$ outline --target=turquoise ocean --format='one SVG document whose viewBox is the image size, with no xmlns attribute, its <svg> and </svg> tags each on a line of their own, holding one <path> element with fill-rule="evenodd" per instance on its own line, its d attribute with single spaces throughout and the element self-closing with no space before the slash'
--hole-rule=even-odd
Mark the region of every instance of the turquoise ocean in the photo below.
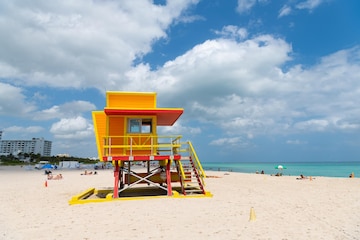
<svg viewBox="0 0 360 240">
<path fill-rule="evenodd" d="M 254 173 L 263 171 L 267 174 L 275 174 L 281 171 L 275 168 L 280 164 L 286 168 L 282 170 L 283 175 L 298 176 L 302 174 L 306 176 L 314 176 L 337 177 L 348 177 L 353 172 L 355 175 L 355 177 L 360 177 L 360 162 L 303 162 L 273 163 L 237 162 L 201 162 L 204 170 L 220 171 L 233 172 L 250 173 Z"/>
</svg>

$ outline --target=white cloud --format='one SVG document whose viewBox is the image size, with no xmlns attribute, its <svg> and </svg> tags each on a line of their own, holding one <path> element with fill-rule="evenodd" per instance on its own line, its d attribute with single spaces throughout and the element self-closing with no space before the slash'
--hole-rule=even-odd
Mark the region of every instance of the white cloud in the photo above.
<svg viewBox="0 0 360 240">
<path fill-rule="evenodd" d="M 183 55 L 178 57 L 172 61 L 166 62 L 163 67 L 151 72 L 149 67 L 145 65 L 140 65 L 132 69 L 132 71 L 127 73 L 132 79 L 131 83 L 127 86 L 122 86 L 123 88 L 134 89 L 138 91 L 155 91 L 159 93 L 159 100 L 173 105 L 177 102 L 181 103 L 188 111 L 197 100 L 205 105 L 210 106 L 215 103 L 215 99 L 234 94 L 240 95 L 244 97 L 265 94 L 272 94 L 276 92 L 280 93 L 286 91 L 291 85 L 282 82 L 279 78 L 283 75 L 280 66 L 291 59 L 289 55 L 291 51 L 291 46 L 281 39 L 277 39 L 267 35 L 263 35 L 244 41 L 238 42 L 234 40 L 221 38 L 207 41 L 194 47 Z"/>
<path fill-rule="evenodd" d="M 31 86 L 67 87 L 72 88 L 95 87 L 101 89 L 112 89 L 123 81 L 124 77 L 122 73 L 130 69 L 135 59 L 151 51 L 151 46 L 155 40 L 167 37 L 166 30 L 189 6 L 196 4 L 198 0 L 169 1 L 166 5 L 155 5 L 150 1 L 126 1 L 121 3 L 114 1 L 92 1 L 80 0 L 75 2 L 67 0 L 63 1 L 55 0 L 49 4 L 35 1 L 30 4 L 20 1 L 0 1 L 0 8 L 2 12 L 0 18 L 0 31 L 6 37 L 0 39 L 0 78 L 12 79 L 13 83 Z"/>
<path fill-rule="evenodd" d="M 322 131 L 326 130 L 329 126 L 329 122 L 327 120 L 323 119 L 309 119 L 311 120 L 303 121 L 299 122 L 295 124 L 295 128 L 297 128 L 301 130 L 312 131 Z"/>
<path fill-rule="evenodd" d="M 0 82 L 0 115 L 15 116 L 26 117 L 28 113 L 29 113 L 35 110 L 36 108 L 35 104 L 29 101 L 23 93 L 23 89 L 9 84 Z"/>
<path fill-rule="evenodd" d="M 245 12 L 247 12 L 252 8 L 258 3 L 262 4 L 266 4 L 271 1 L 269 0 L 238 0 L 237 3 L 236 11 L 240 13 L 241 14 Z"/>
<path fill-rule="evenodd" d="M 297 65 L 285 70 L 281 67 L 291 61 L 292 51 L 291 45 L 282 39 L 267 35 L 262 35 L 241 41 L 236 39 L 220 38 L 206 41 L 196 46 L 184 54 L 171 61 L 166 62 L 163 66 L 152 72 L 148 65 L 139 65 L 126 74 L 131 77 L 132 81 L 129 85 L 122 87 L 144 91 L 158 91 L 158 106 L 171 107 L 181 106 L 187 109 L 181 118 L 196 120 L 209 123 L 221 128 L 230 136 L 238 135 L 243 136 L 258 136 L 264 134 L 299 133 L 306 131 L 347 131 L 351 129 L 359 129 L 359 123 L 355 120 L 360 118 L 360 112 L 355 99 L 360 99 L 360 57 L 360 48 L 354 48 L 340 51 L 324 57 L 316 64 L 310 67 Z"/>
<path fill-rule="evenodd" d="M 16 69 L 7 63 L 5 62 L 0 61 L 0 78 L 7 78 L 12 77 L 18 75 L 18 73 Z"/>
<path fill-rule="evenodd" d="M 215 31 L 215 33 L 225 38 L 227 38 L 238 39 L 243 40 L 247 38 L 248 34 L 247 30 L 244 28 L 240 28 L 237 26 L 231 25 L 227 25 L 226 27 L 225 25 L 221 31 Z"/>
<path fill-rule="evenodd" d="M 243 13 L 248 11 L 256 4 L 257 0 L 238 0 L 237 5 L 237 10 L 239 13 Z"/>
<path fill-rule="evenodd" d="M 180 16 L 176 22 L 177 23 L 191 23 L 197 21 L 206 21 L 206 20 L 203 16 L 197 15 L 193 15 L 189 16 Z"/>
<path fill-rule="evenodd" d="M 248 142 L 244 141 L 241 137 L 233 137 L 231 138 L 221 138 L 214 140 L 209 143 L 209 145 L 225 147 L 229 148 L 238 147 L 244 147 L 248 146 Z"/>
<path fill-rule="evenodd" d="M 285 5 L 280 9 L 278 17 L 280 18 L 284 16 L 286 16 L 290 14 L 292 10 L 290 6 L 286 5 Z"/>
<path fill-rule="evenodd" d="M 301 9 L 307 9 L 311 10 L 319 6 L 323 1 L 324 0 L 307 0 L 305 1 L 300 3 L 296 5 L 296 8 Z"/>
<path fill-rule="evenodd" d="M 3 129 L 7 134 L 7 132 L 14 133 L 36 133 L 40 132 L 44 130 L 44 128 L 40 126 L 31 126 L 27 127 L 19 126 L 11 126 L 4 129 Z"/>
<path fill-rule="evenodd" d="M 57 118 L 69 117 L 82 115 L 84 113 L 95 110 L 96 109 L 95 105 L 89 102 L 85 101 L 71 101 L 73 102 L 68 102 L 61 105 L 55 105 L 48 109 L 45 109 L 35 114 L 34 115 L 34 119 L 39 120 L 47 120 Z"/>
<path fill-rule="evenodd" d="M 287 140 L 286 143 L 292 145 L 303 145 L 308 143 L 306 141 L 302 141 L 297 139 L 295 140 Z"/>
<path fill-rule="evenodd" d="M 358 120 L 357 119 L 355 123 L 347 122 L 341 122 L 337 123 L 337 127 L 342 130 L 359 130 L 360 128 L 360 124 Z"/>
<path fill-rule="evenodd" d="M 72 118 L 65 118 L 55 123 L 51 126 L 50 132 L 53 134 L 55 138 L 75 140 L 76 142 L 76 139 L 82 139 L 86 138 L 93 137 L 93 127 L 91 123 L 86 119 L 82 117 L 78 116 L 80 117 Z"/>
<path fill-rule="evenodd" d="M 201 129 L 199 127 L 195 127 L 185 126 L 181 124 L 181 121 L 177 121 L 173 126 L 170 126 L 158 127 L 158 134 L 161 135 L 177 134 L 181 135 L 182 133 L 186 133 L 190 135 L 197 135 L 201 133 Z"/>
<path fill-rule="evenodd" d="M 320 5 L 326 1 L 323 0 L 307 0 L 299 3 L 293 2 L 295 1 L 290 1 L 282 7 L 279 11 L 278 18 L 280 18 L 291 14 L 295 12 L 297 11 L 295 10 L 309 10 L 309 12 L 311 12 L 316 8 L 320 6 Z M 290 24 L 293 25 L 293 23 Z"/>
</svg>

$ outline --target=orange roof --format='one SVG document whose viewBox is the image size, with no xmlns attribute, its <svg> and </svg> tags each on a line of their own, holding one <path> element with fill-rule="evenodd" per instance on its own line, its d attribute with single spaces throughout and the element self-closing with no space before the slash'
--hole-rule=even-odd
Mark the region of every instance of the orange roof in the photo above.
<svg viewBox="0 0 360 240">
<path fill-rule="evenodd" d="M 153 109 L 113 109 L 105 108 L 104 111 L 106 115 L 143 115 L 156 116 L 157 118 L 157 125 L 160 126 L 172 126 L 177 120 L 181 115 L 183 113 L 183 109 L 179 108 L 173 109 L 163 109 L 159 108 Z"/>
</svg>

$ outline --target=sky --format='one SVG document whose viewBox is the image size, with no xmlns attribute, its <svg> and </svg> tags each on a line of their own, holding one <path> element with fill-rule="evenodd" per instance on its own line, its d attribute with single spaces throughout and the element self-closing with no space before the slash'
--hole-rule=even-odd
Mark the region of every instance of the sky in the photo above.
<svg viewBox="0 0 360 240">
<path fill-rule="evenodd" d="M 173 127 L 158 127 L 158 135 L 178 134 L 191 141 L 201 161 L 206 162 L 259 162 L 360 161 L 360 1 L 323 0 L 153 0 L 126 1 L 122 0 L 35 0 L 31 1 L 13 0 L 1 0 L 0 5 L 0 128 L 3 132 L 2 140 L 28 140 L 34 137 L 52 141 L 52 155 L 67 154 L 78 157 L 97 157 L 91 111 L 104 109 L 106 91 L 157 92 L 157 106 L 161 108 L 184 108 L 184 113 Z"/>
</svg>

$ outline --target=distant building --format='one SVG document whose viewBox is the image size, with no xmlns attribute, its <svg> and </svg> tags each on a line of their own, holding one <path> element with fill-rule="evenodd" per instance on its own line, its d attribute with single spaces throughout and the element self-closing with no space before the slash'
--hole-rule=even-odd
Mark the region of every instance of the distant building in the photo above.
<svg viewBox="0 0 360 240">
<path fill-rule="evenodd" d="M 32 140 L 1 140 L 2 133 L 0 130 L 0 154 L 4 155 L 9 154 L 28 153 L 39 154 L 42 156 L 51 156 L 51 154 L 52 142 L 44 139 L 45 138 L 32 138 Z"/>
</svg>

